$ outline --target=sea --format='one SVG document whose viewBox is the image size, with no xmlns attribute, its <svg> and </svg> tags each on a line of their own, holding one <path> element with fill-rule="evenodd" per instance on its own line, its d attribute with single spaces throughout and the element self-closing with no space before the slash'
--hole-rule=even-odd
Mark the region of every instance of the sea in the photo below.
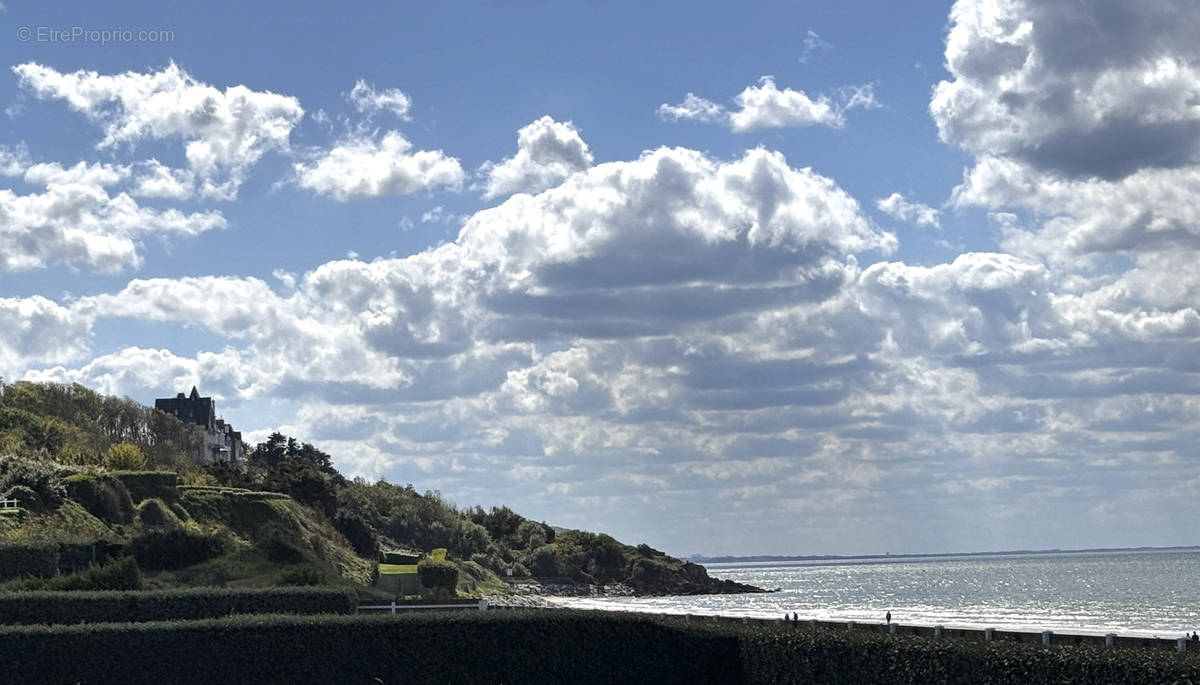
<svg viewBox="0 0 1200 685">
<path fill-rule="evenodd" d="M 705 564 L 710 575 L 779 591 L 761 594 L 630 597 L 554 598 L 556 604 L 578 608 L 652 612 L 657 613 L 782 618 L 786 612 L 807 619 L 883 623 L 887 611 L 901 624 L 1089 634 L 1107 634 L 1176 638 L 1200 628 L 1200 548 L 1189 549 L 876 558 L 855 560 Z"/>
</svg>

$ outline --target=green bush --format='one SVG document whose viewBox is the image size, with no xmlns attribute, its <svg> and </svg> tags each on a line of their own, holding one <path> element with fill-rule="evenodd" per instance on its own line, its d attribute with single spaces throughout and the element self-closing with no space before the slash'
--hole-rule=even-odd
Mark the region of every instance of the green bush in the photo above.
<svg viewBox="0 0 1200 685">
<path fill-rule="evenodd" d="M 14 486 L 21 485 L 29 488 L 36 493 L 41 503 L 50 508 L 57 508 L 66 496 L 66 492 L 62 476 L 53 462 L 42 461 L 12 456 L 0 457 L 0 492 L 7 491 Z"/>
<path fill-rule="evenodd" d="M 177 569 L 203 562 L 216 557 L 222 553 L 224 545 L 219 538 L 182 528 L 175 528 L 166 530 L 151 530 L 135 538 L 129 546 L 129 550 L 143 568 L 153 570 L 164 570 Z"/>
<path fill-rule="evenodd" d="M 179 499 L 179 492 L 178 487 L 180 479 L 177 473 L 166 471 L 131 471 L 127 472 L 119 472 L 112 474 L 125 485 L 135 504 L 150 498 L 158 498 L 168 503 L 173 502 Z"/>
<path fill-rule="evenodd" d="M 348 541 L 358 555 L 368 558 L 376 558 L 379 553 L 379 543 L 376 534 L 362 516 L 353 511 L 338 510 L 331 520 L 333 525 Z"/>
<path fill-rule="evenodd" d="M 116 590 L 139 590 L 143 582 L 141 571 L 134 557 L 121 557 L 113 559 L 102 565 L 90 567 L 84 571 L 56 577 L 45 583 L 45 588 L 49 590 L 93 591 Z"/>
<path fill-rule="evenodd" d="M 307 565 L 289 569 L 281 575 L 281 584 L 289 586 L 319 586 L 326 582 L 325 574 L 315 567 Z"/>
<path fill-rule="evenodd" d="M 141 502 L 137 507 L 137 519 L 143 526 L 151 528 L 176 528 L 181 525 L 180 520 L 172 510 L 158 498 L 149 498 Z"/>
<path fill-rule="evenodd" d="M 108 474 L 100 474 L 83 472 L 69 476 L 64 479 L 64 484 L 69 497 L 77 502 L 95 517 L 109 524 L 128 523 L 132 520 L 133 504 L 128 491 L 120 480 Z"/>
<path fill-rule="evenodd" d="M 0 542 L 0 581 L 23 576 L 31 576 L 41 578 L 53 577 L 58 572 L 59 552 L 58 544 L 51 542 Z"/>
<path fill-rule="evenodd" d="M 422 587 L 435 595 L 453 597 L 458 580 L 459 570 L 452 562 L 432 559 L 426 559 L 417 564 L 417 571 Z"/>
<path fill-rule="evenodd" d="M 23 485 L 14 485 L 6 490 L 1 497 L 5 499 L 17 500 L 19 507 L 36 512 L 42 511 L 44 507 L 36 492 L 27 486 Z"/>
<path fill-rule="evenodd" d="M 306 556 L 305 551 L 295 540 L 284 531 L 274 526 L 258 544 L 269 561 L 280 564 L 295 564 L 304 561 Z"/>
<path fill-rule="evenodd" d="M 104 455 L 103 462 L 106 467 L 112 470 L 135 471 L 142 469 L 146 466 L 146 457 L 141 448 L 132 443 L 122 442 L 110 446 Z"/>
<path fill-rule="evenodd" d="M 162 591 L 118 592 L 28 592 L 0 594 L 0 624 L 116 623 L 173 620 L 192 620 L 227 616 L 231 614 L 283 613 L 296 614 L 349 614 L 355 611 L 358 599 L 353 592 L 329 587 L 285 589 L 279 588 L 245 589 L 202 588 Z"/>
<path fill-rule="evenodd" d="M 115 542 L 104 540 L 97 540 L 87 543 L 75 543 L 59 542 L 58 570 L 72 573 L 87 569 L 98 564 L 105 564 L 108 560 L 124 555 L 125 551 L 124 545 Z"/>
</svg>

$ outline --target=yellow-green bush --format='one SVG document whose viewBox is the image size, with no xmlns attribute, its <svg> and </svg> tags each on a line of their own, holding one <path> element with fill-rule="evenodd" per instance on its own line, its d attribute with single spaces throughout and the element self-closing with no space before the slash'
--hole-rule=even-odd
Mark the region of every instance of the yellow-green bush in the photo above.
<svg viewBox="0 0 1200 685">
<path fill-rule="evenodd" d="M 144 468 L 146 464 L 146 458 L 141 448 L 132 443 L 122 442 L 110 446 L 104 455 L 104 465 L 111 470 L 117 470 L 136 471 Z"/>
</svg>

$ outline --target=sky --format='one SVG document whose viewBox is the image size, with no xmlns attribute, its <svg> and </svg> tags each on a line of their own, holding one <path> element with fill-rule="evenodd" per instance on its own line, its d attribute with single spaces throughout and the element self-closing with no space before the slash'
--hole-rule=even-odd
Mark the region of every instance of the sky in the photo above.
<svg viewBox="0 0 1200 685">
<path fill-rule="evenodd" d="M 588 3 L 522 1 L 409 3 L 108 3 L 5 0 L 0 28 L 0 377 L 81 384 L 146 403 L 196 386 L 251 443 L 279 430 L 330 452 L 342 473 L 436 490 L 458 506 L 506 504 L 527 517 L 646 543 L 674 554 L 859 554 L 1194 544 L 1200 469 L 1200 9 L 1190 0 L 1032 0 Z"/>
</svg>

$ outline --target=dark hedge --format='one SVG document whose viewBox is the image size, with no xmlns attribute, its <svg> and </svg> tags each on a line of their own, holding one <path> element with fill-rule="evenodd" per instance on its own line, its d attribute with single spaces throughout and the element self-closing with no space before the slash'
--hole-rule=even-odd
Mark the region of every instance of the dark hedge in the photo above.
<svg viewBox="0 0 1200 685">
<path fill-rule="evenodd" d="M 703 630 L 682 630 L 648 618 L 560 611 L 525 614 L 492 611 L 405 616 L 286 617 L 264 616 L 188 622 L 86 626 L 22 627 L 0 629 L 0 661 L 10 682 L 135 683 L 159 682 L 211 684 L 215 682 L 408 683 L 738 683 L 737 638 Z"/>
<path fill-rule="evenodd" d="M 632 614 L 554 610 L 466 612 L 387 616 L 250 616 L 182 622 L 75 626 L 29 626 L 0 628 L 0 674 L 12 682 L 161 682 L 210 684 L 214 682 L 475 683 L 870 683 L 1145 683 L 1200 682 L 1200 655 L 1157 650 L 1074 646 L 1043 648 L 1034 645 L 812 629 L 794 624 L 692 620 Z"/>
<path fill-rule="evenodd" d="M 216 536 L 194 531 L 184 528 L 174 528 L 163 530 L 148 530 L 137 537 L 128 545 L 128 550 L 138 561 L 142 568 L 154 570 L 177 569 L 203 562 L 221 555 L 224 547 L 222 541 Z"/>
<path fill-rule="evenodd" d="M 59 545 L 53 542 L 0 542 L 0 581 L 27 575 L 42 578 L 52 577 L 58 573 Z"/>
<path fill-rule="evenodd" d="M 162 471 L 119 471 L 113 473 L 125 486 L 134 503 L 139 503 L 148 498 L 158 498 L 167 503 L 179 500 L 179 489 L 180 479 L 177 473 Z"/>
<path fill-rule="evenodd" d="M 823 628 L 815 630 L 796 623 L 742 631 L 741 656 L 747 683 L 819 682 L 824 683 L 996 683 L 1027 684 L 1050 683 L 1200 683 L 1200 654 L 1140 648 L 1107 648 L 1099 644 L 1045 648 L 1036 645 L 984 641 L 982 637 L 942 638 L 845 631 Z"/>
<path fill-rule="evenodd" d="M 138 622 L 220 617 L 232 614 L 289 613 L 299 614 L 352 613 L 356 610 L 357 598 L 353 592 L 330 588 L 309 589 L 289 588 L 249 589 L 201 588 L 181 590 L 128 592 L 20 592 L 0 594 L 0 624 L 54 624 Z"/>
</svg>

